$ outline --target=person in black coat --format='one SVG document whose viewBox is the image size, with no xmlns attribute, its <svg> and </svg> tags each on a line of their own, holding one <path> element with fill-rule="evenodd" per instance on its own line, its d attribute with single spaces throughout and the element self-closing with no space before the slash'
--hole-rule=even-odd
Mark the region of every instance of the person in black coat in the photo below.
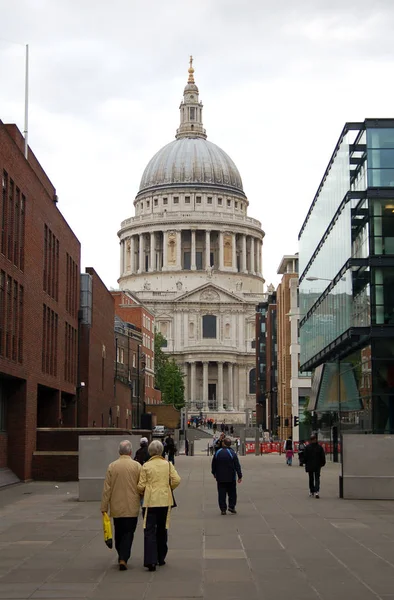
<svg viewBox="0 0 394 600">
<path fill-rule="evenodd" d="M 237 495 L 236 482 L 241 483 L 242 479 L 242 473 L 241 468 L 237 454 L 230 448 L 232 441 L 228 438 L 224 438 L 222 446 L 215 454 L 212 460 L 212 473 L 217 482 L 218 496 L 219 507 L 222 515 L 226 515 L 227 509 L 227 494 L 228 496 L 228 509 L 231 514 L 236 514 L 235 508 L 237 500 Z"/>
<path fill-rule="evenodd" d="M 325 452 L 322 446 L 318 443 L 316 434 L 311 434 L 310 442 L 306 447 L 304 454 L 305 469 L 309 476 L 309 483 L 310 495 L 311 497 L 320 498 L 320 476 L 321 468 L 325 466 L 326 460 Z"/>
<path fill-rule="evenodd" d="M 134 459 L 142 465 L 149 460 L 150 460 L 150 456 L 148 450 L 148 440 L 146 437 L 142 437 L 140 441 L 140 447 L 137 451 L 135 455 Z"/>
</svg>

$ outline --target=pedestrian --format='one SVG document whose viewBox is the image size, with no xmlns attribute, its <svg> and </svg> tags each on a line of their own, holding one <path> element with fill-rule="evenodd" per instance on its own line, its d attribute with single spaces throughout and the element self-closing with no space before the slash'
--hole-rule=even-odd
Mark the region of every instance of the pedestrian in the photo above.
<svg viewBox="0 0 394 600">
<path fill-rule="evenodd" d="M 129 559 L 140 508 L 140 497 L 138 489 L 138 484 L 141 468 L 140 463 L 132 459 L 132 443 L 128 440 L 123 440 L 119 446 L 119 458 L 108 466 L 103 489 L 101 505 L 101 513 L 107 513 L 110 508 L 110 515 L 114 520 L 115 547 L 118 554 L 118 564 L 121 571 L 127 570 L 127 563 Z"/>
<path fill-rule="evenodd" d="M 216 434 L 217 428 L 217 424 L 216 419 L 213 424 L 213 430 L 214 434 Z"/>
<path fill-rule="evenodd" d="M 231 425 L 230 429 L 230 433 L 233 437 L 234 433 L 234 429 L 233 425 Z"/>
<path fill-rule="evenodd" d="M 240 438 L 238 438 L 240 437 L 236 438 L 235 445 L 236 449 L 236 453 L 239 454 L 241 442 L 240 443 Z"/>
<path fill-rule="evenodd" d="M 225 430 L 224 430 L 226 435 L 227 435 L 229 431 L 229 427 L 227 423 L 225 426 Z"/>
<path fill-rule="evenodd" d="M 284 445 L 284 450 L 286 457 L 286 463 L 288 466 L 292 466 L 292 461 L 294 454 L 292 436 L 289 436 Z"/>
<path fill-rule="evenodd" d="M 298 449 L 298 453 L 299 465 L 300 467 L 304 466 L 305 462 L 305 457 L 304 459 L 306 446 L 304 441 L 302 439 L 299 443 Z"/>
<path fill-rule="evenodd" d="M 151 459 L 142 467 L 138 484 L 138 492 L 144 496 L 143 504 L 144 516 L 144 566 L 151 571 L 156 571 L 156 565 L 165 566 L 165 560 L 168 550 L 168 531 L 171 509 L 174 503 L 172 491 L 179 485 L 181 479 L 173 465 L 162 458 L 163 444 L 155 439 L 148 447 Z"/>
<path fill-rule="evenodd" d="M 185 455 L 188 456 L 189 454 L 189 442 L 187 438 L 185 440 Z"/>
<path fill-rule="evenodd" d="M 222 448 L 224 437 L 225 439 L 225 432 L 221 433 L 219 437 L 216 441 L 214 445 L 214 452 L 216 452 L 221 448 Z"/>
<path fill-rule="evenodd" d="M 325 452 L 322 446 L 318 442 L 316 434 L 311 434 L 310 443 L 306 446 L 304 454 L 305 469 L 309 476 L 309 483 L 310 497 L 320 498 L 320 478 L 321 468 L 325 466 L 326 460 Z"/>
<path fill-rule="evenodd" d="M 141 466 L 150 459 L 150 456 L 148 450 L 148 440 L 145 436 L 140 439 L 140 447 L 137 451 L 135 455 L 134 460 L 135 460 L 141 464 Z"/>
<path fill-rule="evenodd" d="M 165 441 L 165 450 L 168 455 L 168 459 L 173 465 L 175 464 L 175 460 L 174 459 L 176 450 L 175 443 L 173 439 L 171 434 L 169 434 Z"/>
<path fill-rule="evenodd" d="M 223 433 L 225 430 L 225 426 L 224 422 L 222 422 L 221 427 L 221 432 Z"/>
<path fill-rule="evenodd" d="M 227 509 L 227 495 L 228 497 L 228 511 L 233 514 L 236 514 L 237 492 L 237 477 L 239 485 L 242 481 L 242 472 L 238 457 L 235 452 L 231 449 L 231 438 L 225 437 L 223 443 L 223 447 L 216 452 L 212 460 L 211 471 L 217 482 L 218 496 L 219 507 L 221 511 L 221 515 L 226 515 Z"/>
</svg>

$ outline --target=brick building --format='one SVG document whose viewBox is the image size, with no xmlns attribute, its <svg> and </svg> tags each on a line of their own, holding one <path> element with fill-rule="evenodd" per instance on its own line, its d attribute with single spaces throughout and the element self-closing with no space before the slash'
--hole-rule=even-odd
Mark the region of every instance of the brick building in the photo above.
<svg viewBox="0 0 394 600">
<path fill-rule="evenodd" d="M 126 414 L 126 422 L 124 426 L 136 428 L 140 426 L 141 422 L 141 416 L 145 411 L 144 407 L 145 389 L 145 358 L 141 352 L 142 340 L 142 334 L 140 329 L 133 324 L 125 322 L 116 315 L 115 318 L 115 344 L 116 352 L 115 375 L 116 386 L 115 391 L 115 400 L 121 399 L 123 406 L 128 406 L 128 415 Z M 119 406 L 119 402 L 115 403 Z"/>
<path fill-rule="evenodd" d="M 80 256 L 80 244 L 57 207 L 57 198 L 55 189 L 32 152 L 25 159 L 23 137 L 15 125 L 5 125 L 0 120 L 0 170 L 2 186 L 0 199 L 0 467 L 8 466 L 18 477 L 25 480 L 31 478 L 31 462 L 36 443 L 36 427 L 57 427 L 62 422 L 73 422 L 76 414 L 77 350 Z"/>
<path fill-rule="evenodd" d="M 142 336 L 141 352 L 144 356 L 145 360 L 145 402 L 149 404 L 157 404 L 161 402 L 161 392 L 155 388 L 154 361 L 154 333 L 155 325 L 154 316 L 130 291 L 113 291 L 111 293 L 115 302 L 115 312 L 123 321 L 132 323 L 141 330 Z"/>
<path fill-rule="evenodd" d="M 266 299 L 256 307 L 256 416 L 257 424 L 262 425 L 263 429 L 273 433 L 276 431 L 277 427 L 275 419 L 277 415 L 277 335 L 276 312 L 276 293 L 273 287 L 269 286 Z"/>
</svg>

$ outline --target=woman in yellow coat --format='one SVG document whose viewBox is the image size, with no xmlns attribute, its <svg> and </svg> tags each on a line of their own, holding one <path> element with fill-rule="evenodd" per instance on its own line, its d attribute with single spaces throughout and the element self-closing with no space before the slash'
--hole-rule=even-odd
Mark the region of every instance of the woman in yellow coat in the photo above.
<svg viewBox="0 0 394 600">
<path fill-rule="evenodd" d="M 181 479 L 173 465 L 162 457 L 163 445 L 160 441 L 154 440 L 149 446 L 148 450 L 151 457 L 142 467 L 138 485 L 138 492 L 144 496 L 143 502 L 144 516 L 144 566 L 151 571 L 156 571 L 156 565 L 164 565 L 168 549 L 167 542 L 167 533 L 173 499 L 172 491 L 179 485 Z"/>
</svg>

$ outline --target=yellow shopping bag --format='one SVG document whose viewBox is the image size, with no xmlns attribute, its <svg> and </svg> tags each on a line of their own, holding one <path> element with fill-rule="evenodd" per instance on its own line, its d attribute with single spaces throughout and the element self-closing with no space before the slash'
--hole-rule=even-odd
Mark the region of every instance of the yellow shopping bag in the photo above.
<svg viewBox="0 0 394 600">
<path fill-rule="evenodd" d="M 108 546 L 111 550 L 113 546 L 112 533 L 111 522 L 109 517 L 107 513 L 103 513 L 103 524 L 104 540 L 107 546 Z"/>
</svg>

